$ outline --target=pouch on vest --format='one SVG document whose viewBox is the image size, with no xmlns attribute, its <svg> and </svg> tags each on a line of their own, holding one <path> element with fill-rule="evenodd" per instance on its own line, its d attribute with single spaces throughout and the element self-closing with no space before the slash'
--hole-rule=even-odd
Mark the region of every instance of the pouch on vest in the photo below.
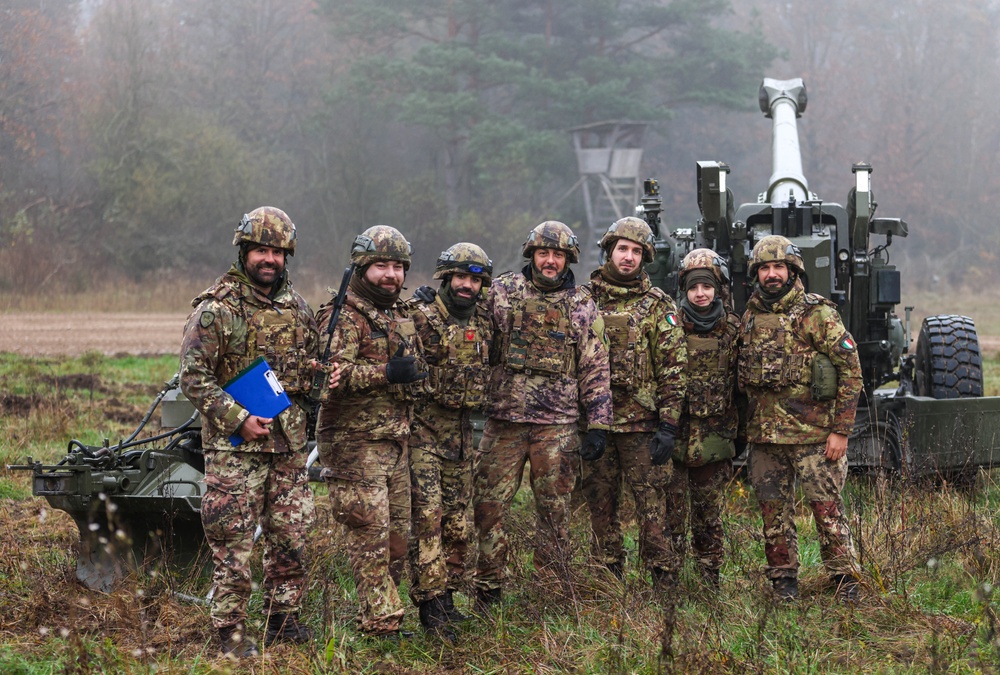
<svg viewBox="0 0 1000 675">
<path fill-rule="evenodd" d="M 674 455 L 675 460 L 690 466 L 699 466 L 735 457 L 735 445 L 732 439 L 725 438 L 715 433 L 710 433 L 698 443 L 694 449 L 689 445 L 682 451 L 679 443 Z"/>
<path fill-rule="evenodd" d="M 837 372 L 828 356 L 818 352 L 813 358 L 811 367 L 812 373 L 811 392 L 812 398 L 816 401 L 826 401 L 835 399 L 837 394 Z"/>
</svg>

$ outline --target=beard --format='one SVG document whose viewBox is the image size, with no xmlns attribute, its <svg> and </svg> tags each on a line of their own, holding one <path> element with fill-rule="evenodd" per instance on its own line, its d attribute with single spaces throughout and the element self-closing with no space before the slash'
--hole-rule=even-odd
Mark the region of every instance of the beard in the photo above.
<svg viewBox="0 0 1000 675">
<path fill-rule="evenodd" d="M 278 265 L 267 263 L 263 263 L 256 265 L 245 265 L 245 271 L 252 282 L 257 285 L 266 288 L 273 286 L 283 276 L 285 269 L 284 265 Z"/>
</svg>

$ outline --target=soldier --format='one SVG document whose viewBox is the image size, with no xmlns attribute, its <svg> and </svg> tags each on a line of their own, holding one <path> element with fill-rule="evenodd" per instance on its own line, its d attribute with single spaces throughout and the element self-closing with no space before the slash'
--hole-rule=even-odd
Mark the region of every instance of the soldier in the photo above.
<svg viewBox="0 0 1000 675">
<path fill-rule="evenodd" d="M 201 515 L 206 537 L 213 552 L 215 590 L 211 607 L 212 624 L 218 629 L 224 653 L 242 657 L 259 654 L 255 642 L 246 635 L 246 609 L 251 590 L 250 557 L 255 527 L 262 525 L 264 545 L 264 611 L 267 618 L 265 646 L 277 641 L 307 642 L 312 632 L 297 620 L 304 586 L 305 533 L 315 511 L 306 469 L 306 411 L 310 406 L 302 399 L 311 389 L 312 372 L 307 363 L 317 354 L 318 334 L 312 311 L 287 278 L 286 259 L 295 253 L 296 227 L 282 210 L 263 206 L 243 216 L 232 243 L 239 247 L 238 261 L 214 285 L 195 298 L 185 329 L 180 355 L 180 389 L 202 415 L 206 490 L 201 502 Z M 260 356 L 264 356 L 286 392 L 298 402 L 273 419 L 252 415 L 221 388 Z M 235 448 L 228 438 L 235 433 L 244 440 Z M 329 384 L 336 387 L 337 373 L 333 372 Z"/>
<path fill-rule="evenodd" d="M 841 492 L 847 475 L 847 441 L 853 427 L 862 380 L 856 344 L 844 326 L 833 303 L 816 294 L 806 293 L 799 277 L 804 272 L 800 250 L 783 236 L 769 235 L 760 240 L 752 251 L 749 270 L 756 286 L 741 321 L 737 382 L 748 398 L 746 439 L 751 443 L 750 476 L 762 511 L 767 562 L 766 573 L 780 599 L 791 600 L 797 598 L 797 537 L 794 521 L 794 484 L 797 475 L 816 522 L 822 559 L 844 601 L 853 602 L 858 596 L 857 558 L 845 520 Z M 835 371 L 835 379 L 823 375 Z"/>
<path fill-rule="evenodd" d="M 599 243 L 605 254 L 605 263 L 592 273 L 589 286 L 603 320 L 609 344 L 611 385 L 614 416 L 606 454 L 584 465 L 582 486 L 591 514 L 595 553 L 616 577 L 623 577 L 624 551 L 619 511 L 622 500 L 622 479 L 632 489 L 639 528 L 640 557 L 658 588 L 669 588 L 677 573 L 678 559 L 672 554 L 669 534 L 666 491 L 670 475 L 670 461 L 683 405 L 686 355 L 684 336 L 673 300 L 661 289 L 652 285 L 643 265 L 654 261 L 654 236 L 648 224 L 638 217 L 625 217 L 612 224 Z"/>
<path fill-rule="evenodd" d="M 422 626 L 452 642 L 457 638 L 450 624 L 466 618 L 454 606 L 453 594 L 465 580 L 467 551 L 471 530 L 467 512 L 471 498 L 473 445 L 472 412 L 483 408 L 489 379 L 489 357 L 492 329 L 481 290 L 490 285 L 493 266 L 483 249 L 471 243 L 457 243 L 440 254 L 433 278 L 441 280 L 439 292 L 423 286 L 408 303 L 428 362 L 430 397 L 416 402 L 409 446 L 413 535 L 410 541 L 411 598 L 418 607 Z"/>
<path fill-rule="evenodd" d="M 414 323 L 398 300 L 410 262 L 411 246 L 397 229 L 380 224 L 367 229 L 354 240 L 351 258 L 356 267 L 331 344 L 341 364 L 341 385 L 320 408 L 317 432 L 318 448 L 335 518 L 347 528 L 347 545 L 359 601 L 358 629 L 367 636 L 383 636 L 398 640 L 405 611 L 397 589 L 405 562 L 410 520 L 410 487 L 407 446 L 415 394 L 420 390 L 415 383 L 425 378 Z M 332 307 L 329 303 L 320 308 L 318 322 L 325 330 Z"/>
<path fill-rule="evenodd" d="M 474 515 L 479 555 L 475 579 L 476 607 L 482 613 L 501 600 L 507 553 L 504 519 L 519 487 L 526 462 L 530 464 L 531 483 L 536 505 L 535 569 L 564 574 L 569 557 L 569 500 L 579 468 L 579 454 L 594 460 L 603 453 L 612 416 L 607 349 L 603 341 L 603 324 L 588 290 L 577 286 L 568 264 L 578 262 L 579 248 L 572 230 L 561 222 L 545 221 L 531 230 L 521 252 L 529 261 L 519 273 L 507 273 L 494 280 L 486 300 L 496 336 L 491 353 L 492 370 L 485 428 L 474 464 Z M 585 413 L 587 430 L 581 451 L 578 424 L 581 408 Z"/>
<path fill-rule="evenodd" d="M 687 347 L 687 394 L 674 456 L 674 471 L 669 490 L 669 521 L 675 550 L 682 555 L 686 547 L 688 516 L 689 512 L 692 545 L 703 578 L 711 589 L 719 589 L 723 556 L 723 534 L 721 513 L 725 488 L 732 475 L 732 460 L 745 446 L 745 441 L 737 441 L 738 419 L 735 394 L 739 317 L 725 306 L 722 296 L 729 283 L 728 270 L 723 260 L 710 249 L 700 248 L 689 252 L 683 259 L 679 275 L 680 290 L 684 293 L 680 302 L 681 314 Z"/>
</svg>

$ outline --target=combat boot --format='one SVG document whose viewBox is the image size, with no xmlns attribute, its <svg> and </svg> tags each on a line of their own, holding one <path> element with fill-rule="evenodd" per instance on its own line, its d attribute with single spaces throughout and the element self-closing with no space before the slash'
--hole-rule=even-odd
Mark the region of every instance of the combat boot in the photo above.
<svg viewBox="0 0 1000 675">
<path fill-rule="evenodd" d="M 241 622 L 233 625 L 219 628 L 219 634 L 223 655 L 232 656 L 236 658 L 253 657 L 259 656 L 259 651 L 256 643 L 246 635 L 245 627 Z"/>
<path fill-rule="evenodd" d="M 419 620 L 425 631 L 436 636 L 449 643 L 454 644 L 457 640 L 457 635 L 448 623 L 448 616 L 445 610 L 442 598 L 439 596 L 420 603 L 419 608 Z"/>
<path fill-rule="evenodd" d="M 461 613 L 455 606 L 453 596 L 453 591 L 449 589 L 444 594 L 442 597 L 443 606 L 449 621 L 455 623 L 466 621 L 469 617 Z"/>
<path fill-rule="evenodd" d="M 268 647 L 277 642 L 282 641 L 296 643 L 305 643 L 311 640 L 313 636 L 312 630 L 299 622 L 297 614 L 291 613 L 275 613 L 268 616 L 264 642 L 264 646 Z"/>
<path fill-rule="evenodd" d="M 607 569 L 621 582 L 624 578 L 624 564 L 620 561 L 614 561 L 606 564 Z"/>
<path fill-rule="evenodd" d="M 502 596 L 502 590 L 498 588 L 494 589 L 485 589 L 477 588 L 475 592 L 474 609 L 475 613 L 483 617 L 488 616 L 491 612 L 492 607 L 500 603 Z"/>
<path fill-rule="evenodd" d="M 719 592 L 721 585 L 720 570 L 716 568 L 702 567 L 701 570 L 701 577 L 704 587 L 713 592 Z"/>
<path fill-rule="evenodd" d="M 772 587 L 778 599 L 782 601 L 789 602 L 796 601 L 798 594 L 798 585 L 796 577 L 781 577 L 772 580 Z"/>
<path fill-rule="evenodd" d="M 653 589 L 659 593 L 671 593 L 677 585 L 677 577 L 676 573 L 660 568 L 653 567 L 651 570 L 652 583 Z"/>
<path fill-rule="evenodd" d="M 836 594 L 838 599 L 841 603 L 853 605 L 859 603 L 859 583 L 856 577 L 849 575 L 835 575 L 831 578 L 836 589 Z"/>
</svg>

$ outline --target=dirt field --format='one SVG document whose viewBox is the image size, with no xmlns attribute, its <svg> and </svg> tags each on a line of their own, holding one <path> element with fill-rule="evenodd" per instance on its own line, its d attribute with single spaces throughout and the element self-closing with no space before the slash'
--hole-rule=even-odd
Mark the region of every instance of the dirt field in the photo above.
<svg viewBox="0 0 1000 675">
<path fill-rule="evenodd" d="M 107 355 L 127 354 L 142 355 L 172 354 L 178 352 L 186 314 L 104 313 L 0 313 L 0 352 L 10 352 L 29 356 L 77 355 L 90 351 L 97 351 Z"/>
<path fill-rule="evenodd" d="M 0 353 L 9 352 L 30 356 L 79 355 L 88 351 L 97 351 L 107 355 L 127 354 L 142 355 L 172 354 L 178 351 L 186 315 L 162 313 L 13 313 L 0 313 Z M 1000 337 L 979 335 L 984 355 L 991 356 L 1000 350 Z"/>
</svg>

